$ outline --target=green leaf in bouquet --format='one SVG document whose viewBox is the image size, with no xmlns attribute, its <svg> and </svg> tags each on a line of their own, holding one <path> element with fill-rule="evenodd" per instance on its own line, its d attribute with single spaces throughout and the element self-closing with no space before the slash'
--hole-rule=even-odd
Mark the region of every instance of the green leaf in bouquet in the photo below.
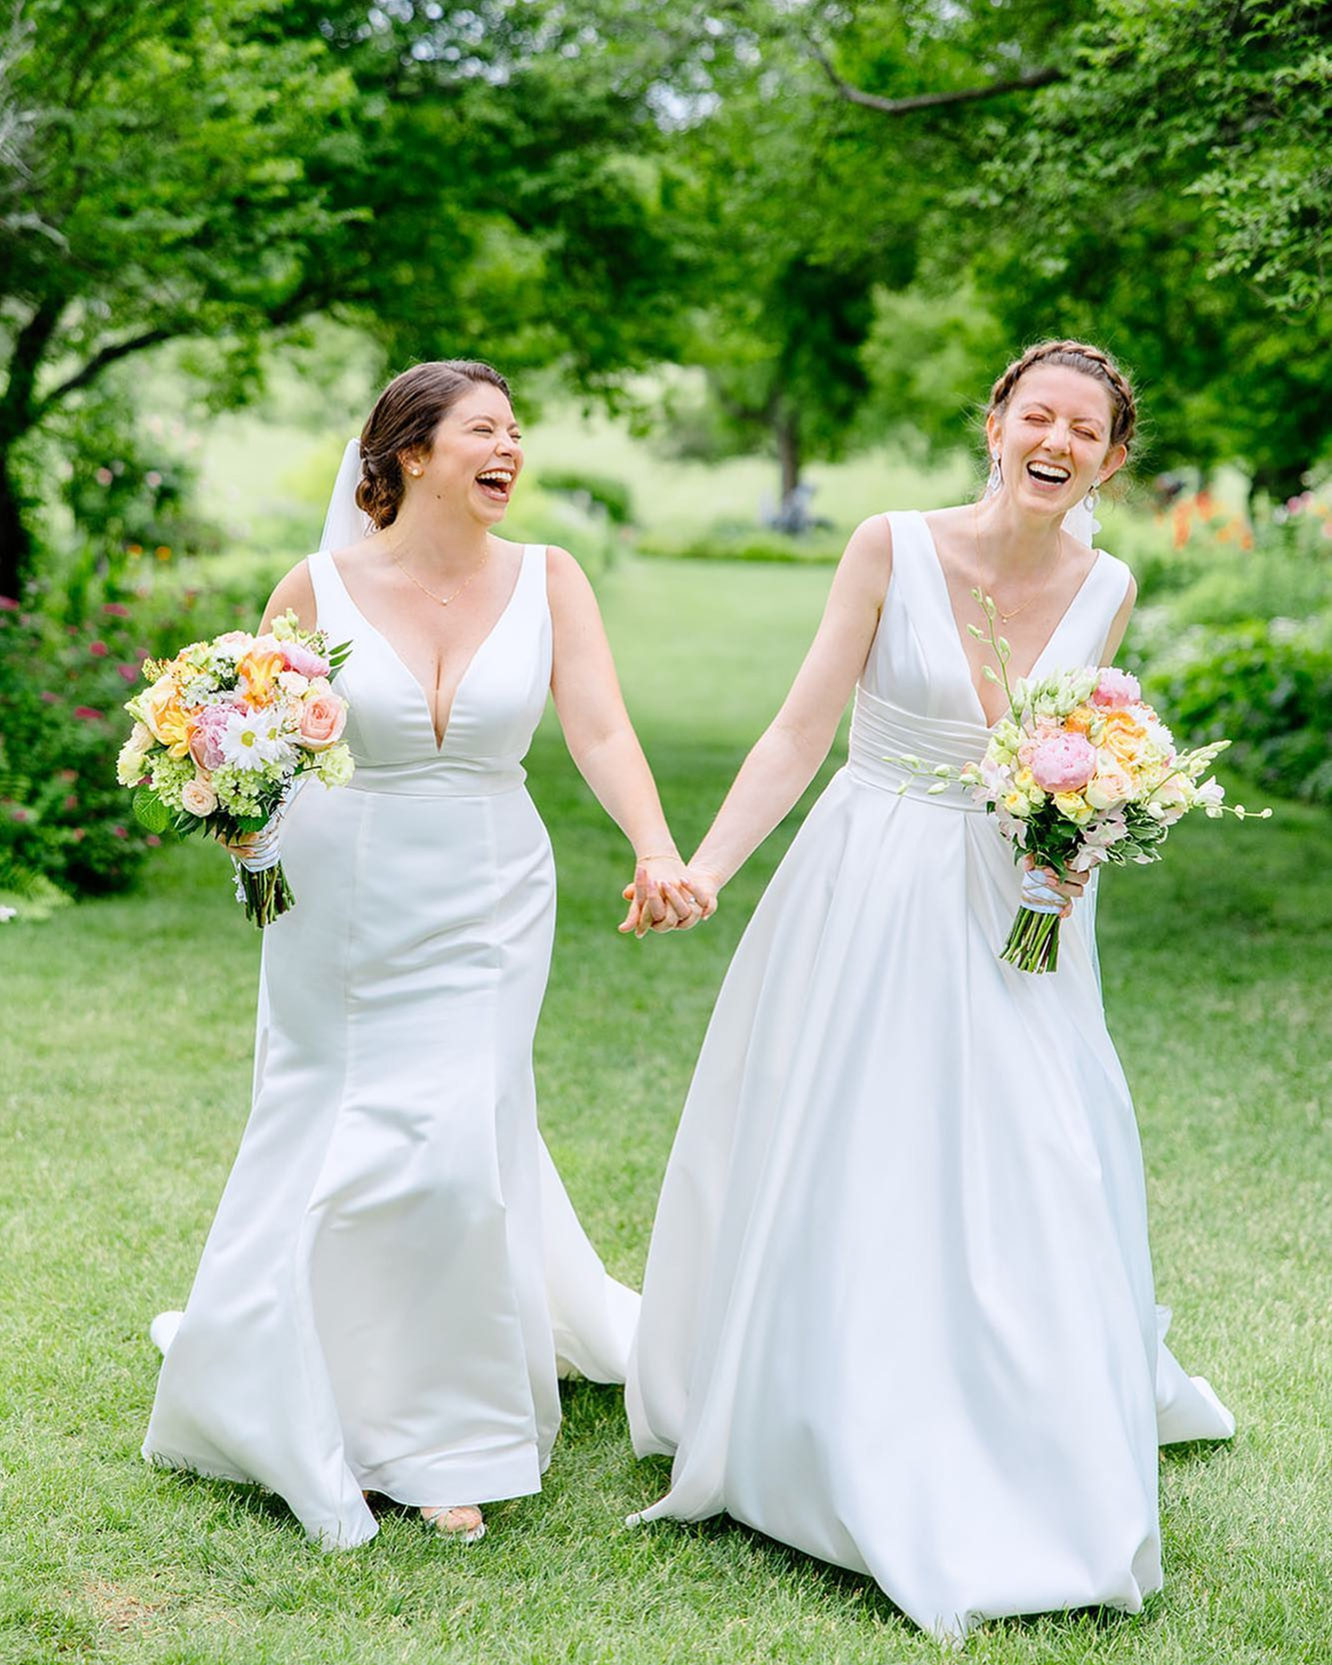
<svg viewBox="0 0 1332 1665">
<path fill-rule="evenodd" d="M 170 813 L 152 788 L 141 785 L 133 794 L 132 807 L 137 820 L 151 833 L 159 835 L 166 831 L 171 823 Z"/>
<path fill-rule="evenodd" d="M 330 649 L 326 656 L 330 665 L 330 681 L 338 673 L 352 653 L 352 644 L 349 640 Z"/>
</svg>

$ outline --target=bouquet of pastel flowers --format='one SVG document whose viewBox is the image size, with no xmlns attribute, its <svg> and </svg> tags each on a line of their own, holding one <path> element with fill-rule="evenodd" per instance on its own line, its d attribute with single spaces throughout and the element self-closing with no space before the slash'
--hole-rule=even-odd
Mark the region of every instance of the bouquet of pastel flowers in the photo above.
<svg viewBox="0 0 1332 1665">
<path fill-rule="evenodd" d="M 995 816 L 998 830 L 1013 846 L 1014 858 L 1031 855 L 1034 869 L 1024 879 L 1021 905 L 1000 957 L 1025 972 L 1040 973 L 1057 969 L 1060 916 L 1066 900 L 1042 881 L 1035 869 L 1050 868 L 1060 877 L 1088 874 L 1101 863 L 1156 862 L 1169 831 L 1188 811 L 1200 809 L 1208 816 L 1270 817 L 1271 809 L 1254 812 L 1224 803 L 1224 788 L 1206 773 L 1229 740 L 1182 752 L 1132 675 L 1112 667 L 1086 667 L 1008 683 L 1009 643 L 996 632 L 994 601 L 974 591 L 989 622 L 989 633 L 969 626 L 974 637 L 991 641 L 1000 669 L 986 666 L 983 674 L 1004 686 L 1010 713 L 994 726 L 984 757 L 957 771 L 944 764 L 932 769 L 915 757 L 896 759 L 911 770 L 940 776 L 929 792 L 946 791 L 950 778 L 973 789 L 974 799 Z"/>
<path fill-rule="evenodd" d="M 294 904 L 277 852 L 277 822 L 296 781 L 313 775 L 329 787 L 348 784 L 353 774 L 352 755 L 342 739 L 348 706 L 330 684 L 351 650 L 347 644 L 330 649 L 324 632 L 302 630 L 289 610 L 262 636 L 235 630 L 182 648 L 171 660 L 146 660 L 142 673 L 151 685 L 125 703 L 136 724 L 120 752 L 117 769 L 120 784 L 133 790 L 135 815 L 151 831 L 204 832 L 230 843 L 250 834 L 258 834 L 243 862 L 237 864 L 237 894 L 250 918 L 262 928 Z"/>
</svg>

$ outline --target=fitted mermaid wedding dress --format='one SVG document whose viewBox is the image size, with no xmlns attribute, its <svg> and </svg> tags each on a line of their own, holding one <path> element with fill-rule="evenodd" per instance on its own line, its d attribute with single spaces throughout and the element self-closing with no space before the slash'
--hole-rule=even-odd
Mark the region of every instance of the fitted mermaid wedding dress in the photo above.
<svg viewBox="0 0 1332 1665">
<path fill-rule="evenodd" d="M 1142 1163 L 1131 1099 L 1104 1021 L 1088 902 L 1065 923 L 1058 972 L 1024 975 L 997 958 L 1017 907 L 1021 874 L 992 822 L 957 788 L 941 796 L 885 758 L 905 754 L 956 765 L 980 757 L 989 738 L 931 535 L 921 515 L 892 515 L 893 572 L 879 627 L 857 690 L 847 761 L 810 813 L 750 922 L 727 975 L 697 1065 L 658 1208 L 626 1398 L 637 1452 L 674 1454 L 670 1491 L 637 1519 L 731 1516 L 825 1561 L 868 1574 L 922 1628 L 958 1636 L 977 1618 L 1101 1604 L 1134 1612 L 1161 1583 L 1157 1442 L 1229 1436 L 1234 1422 L 1204 1381 L 1186 1376 L 1162 1342 L 1166 1314 L 1154 1304 Z M 1129 577 L 1123 564 L 1102 552 L 1037 662 L 1036 674 L 1099 662 Z"/>
<path fill-rule="evenodd" d="M 143 1454 L 155 1462 L 264 1485 L 283 1496 L 311 1536 L 327 1548 L 357 1545 L 377 1530 L 363 1488 L 414 1506 L 468 1504 L 538 1492 L 558 1426 L 557 1363 L 600 1381 L 623 1381 L 638 1297 L 609 1279 L 581 1229 L 536 1128 L 532 1038 L 545 987 L 554 923 L 554 874 L 548 836 L 525 789 L 522 762 L 548 693 L 552 653 L 543 546 L 528 547 L 509 604 L 463 674 L 441 746 L 422 690 L 387 640 L 359 614 L 329 553 L 309 557 L 320 626 L 354 648 L 337 688 L 351 701 L 347 735 L 358 769 L 349 789 L 299 792 L 283 821 L 282 852 L 297 904 L 265 931 L 252 1112 L 183 1315 L 161 1314 L 153 1332 L 166 1351 Z"/>
</svg>

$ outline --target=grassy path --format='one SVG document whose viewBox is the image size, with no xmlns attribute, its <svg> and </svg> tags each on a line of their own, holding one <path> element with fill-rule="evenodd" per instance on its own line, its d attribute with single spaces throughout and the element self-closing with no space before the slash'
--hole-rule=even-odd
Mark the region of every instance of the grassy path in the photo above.
<svg viewBox="0 0 1332 1665">
<path fill-rule="evenodd" d="M 912 1661 L 939 1657 L 868 1582 L 806 1560 L 732 1524 L 626 1532 L 619 1521 L 662 1489 L 663 1464 L 633 1461 L 615 1392 L 583 1384 L 566 1390 L 566 1425 L 543 1496 L 492 1508 L 492 1534 L 474 1551 L 432 1541 L 410 1515 L 386 1515 L 379 1539 L 358 1553 L 325 1558 L 308 1549 L 283 1506 L 256 1490 L 153 1473 L 136 1456 L 156 1374 L 146 1320 L 183 1297 L 246 1114 L 257 941 L 235 911 L 217 852 L 191 846 L 163 855 L 141 894 L 73 909 L 43 927 L 0 932 L 0 1665 L 84 1659 L 182 1665 L 309 1661 L 421 1662 Z M 1138 1621 L 1088 1615 L 987 1626 L 966 1656 L 1005 1664 L 1144 1661 L 1157 1665 L 1311 1665 L 1327 1659 L 1332 1613 L 1327 1516 L 1331 1265 L 1327 1216 L 1327 1137 L 1320 1125 L 1332 1004 L 1326 816 L 1284 805 L 1267 826 L 1182 828 L 1161 867 L 1109 877 L 1100 917 L 1108 1010 L 1139 1104 L 1148 1167 L 1159 1293 L 1178 1313 L 1172 1337 L 1183 1360 L 1210 1375 L 1241 1423 L 1232 1449 L 1170 1451 L 1162 1462 L 1168 1588 Z M 531 757 L 532 789 L 555 837 L 562 890 L 556 964 L 537 1049 L 543 1122 L 574 1199 L 614 1272 L 636 1283 L 670 1136 L 712 998 L 736 938 L 791 829 L 784 829 L 727 892 L 717 921 L 687 937 L 635 944 L 613 934 L 623 843 L 595 807 L 548 724 Z M 701 833 L 742 753 L 778 700 L 820 609 L 827 573 L 656 562 L 620 567 L 602 587 L 627 691 L 684 845 Z"/>
</svg>

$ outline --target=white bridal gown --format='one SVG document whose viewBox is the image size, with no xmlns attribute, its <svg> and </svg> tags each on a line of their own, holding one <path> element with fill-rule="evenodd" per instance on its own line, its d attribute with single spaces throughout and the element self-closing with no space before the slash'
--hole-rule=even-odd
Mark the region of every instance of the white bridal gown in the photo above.
<svg viewBox="0 0 1332 1665">
<path fill-rule="evenodd" d="M 309 557 L 320 625 L 354 650 L 336 686 L 351 701 L 347 735 L 358 769 L 349 789 L 300 791 L 283 822 L 282 855 L 297 905 L 265 931 L 253 1109 L 182 1319 L 162 1314 L 153 1333 L 167 1348 L 143 1453 L 152 1461 L 271 1487 L 324 1547 L 355 1546 L 377 1531 L 363 1488 L 414 1506 L 474 1503 L 537 1492 L 558 1428 L 557 1361 L 598 1381 L 623 1381 L 638 1297 L 609 1280 L 581 1229 L 537 1131 L 531 1048 L 552 946 L 555 892 L 550 841 L 525 788 L 522 761 L 546 701 L 552 658 L 543 546 L 527 547 L 509 604 L 465 672 L 439 749 L 423 692 L 389 643 L 355 609 L 329 553 Z"/>
<path fill-rule="evenodd" d="M 992 821 L 958 787 L 932 798 L 885 753 L 959 764 L 982 755 L 988 735 L 927 522 L 913 513 L 891 516 L 894 567 L 880 625 L 857 690 L 848 760 L 810 813 L 756 911 L 733 960 L 704 1042 L 659 1203 L 627 1396 L 636 1451 L 675 1454 L 670 1492 L 636 1519 L 697 1519 L 723 1512 L 815 1557 L 870 1575 L 919 1626 L 959 1635 L 977 1618 L 1101 1604 L 1134 1612 L 1162 1582 L 1157 1494 L 1157 1441 L 1229 1437 L 1234 1422 L 1203 1380 L 1186 1376 L 1162 1343 L 1166 1314 L 1154 1306 L 1141 1158 L 1131 1099 L 1106 1027 L 1085 904 L 1065 924 L 1057 973 L 1024 975 L 997 958 L 1017 907 L 1021 875 Z M 1129 578 L 1125 566 L 1103 552 L 1039 658 L 1038 672 L 1098 663 Z"/>
</svg>

